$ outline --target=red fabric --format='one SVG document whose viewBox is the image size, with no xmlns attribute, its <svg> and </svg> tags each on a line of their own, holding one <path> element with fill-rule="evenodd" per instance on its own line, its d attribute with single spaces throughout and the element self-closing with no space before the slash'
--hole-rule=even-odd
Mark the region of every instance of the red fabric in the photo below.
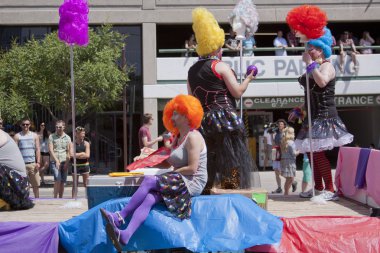
<svg viewBox="0 0 380 253">
<path fill-rule="evenodd" d="M 317 217 L 309 216 L 294 218 L 282 218 L 284 225 L 283 235 L 279 249 L 279 252 L 304 252 L 323 253 L 327 252 L 331 253 L 336 252 L 379 252 L 380 246 L 380 219 L 369 217 L 343 217 L 345 216 L 325 217 L 321 216 Z"/>
<path fill-rule="evenodd" d="M 328 216 L 306 216 L 294 218 L 281 218 L 284 224 L 283 234 L 279 245 L 264 245 L 252 247 L 247 251 L 260 252 L 283 252 L 302 253 L 306 252 L 321 253 L 329 252 L 330 253 L 353 252 L 380 252 L 380 219 L 373 217 Z"/>
<path fill-rule="evenodd" d="M 136 161 L 132 163 L 125 168 L 125 171 L 132 171 L 140 168 L 153 167 L 161 163 L 167 159 L 170 155 L 171 151 L 170 149 L 165 147 L 162 147 L 157 150 L 148 156 L 142 159 Z"/>
<path fill-rule="evenodd" d="M 213 72 L 218 79 L 222 80 L 222 76 L 217 72 L 215 68 L 217 63 L 221 62 L 219 61 L 221 60 L 216 60 L 212 62 L 211 67 Z"/>
</svg>

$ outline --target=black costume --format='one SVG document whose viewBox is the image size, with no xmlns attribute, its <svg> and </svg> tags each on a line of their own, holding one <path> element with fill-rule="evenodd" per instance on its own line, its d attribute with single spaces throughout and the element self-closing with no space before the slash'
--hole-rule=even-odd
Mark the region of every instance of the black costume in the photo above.
<svg viewBox="0 0 380 253">
<path fill-rule="evenodd" d="M 188 73 L 188 82 L 193 95 L 200 100 L 204 110 L 204 118 L 203 118 L 200 131 L 205 139 L 208 151 L 208 163 L 207 167 L 209 178 L 207 187 L 211 187 L 214 183 L 218 183 L 216 178 L 216 173 L 219 173 L 223 188 L 247 188 L 260 186 L 260 181 L 255 162 L 252 159 L 247 147 L 247 139 L 243 122 L 236 112 L 236 102 L 226 86 L 222 77 L 215 71 L 215 67 L 219 60 L 210 58 L 201 59 L 192 66 Z M 228 183 L 223 186 L 223 181 L 228 180 L 236 176 L 234 170 L 239 173 L 240 183 Z"/>
<path fill-rule="evenodd" d="M 342 146 L 352 142 L 353 137 L 347 130 L 345 125 L 338 115 L 334 99 L 335 93 L 335 85 L 336 79 L 331 80 L 324 88 L 320 88 L 313 78 L 310 75 L 309 79 L 310 95 L 311 99 L 310 100 L 312 127 L 312 137 L 313 141 L 312 150 L 314 152 L 333 149 L 335 147 Z M 297 148 L 301 153 L 310 152 L 308 125 L 308 122 L 305 118 L 305 120 L 295 142 Z M 299 83 L 305 88 L 305 107 L 307 107 L 306 84 L 306 75 L 302 75 L 299 79 Z"/>
</svg>

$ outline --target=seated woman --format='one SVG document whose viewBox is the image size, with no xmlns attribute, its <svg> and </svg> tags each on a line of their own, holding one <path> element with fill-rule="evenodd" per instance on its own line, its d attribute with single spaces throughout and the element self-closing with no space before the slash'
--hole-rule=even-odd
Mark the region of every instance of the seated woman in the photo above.
<svg viewBox="0 0 380 253">
<path fill-rule="evenodd" d="M 18 147 L 12 138 L 7 133 L 0 129 L 0 210 L 20 210 L 32 208 L 34 205 L 29 198 L 29 189 L 24 160 Z"/>
<path fill-rule="evenodd" d="M 196 129 L 200 126 L 203 115 L 203 110 L 199 100 L 192 96 L 188 95 L 178 95 L 166 104 L 164 111 L 163 121 L 166 129 L 176 136 L 173 142 L 171 154 L 167 161 L 174 167 L 173 171 L 161 175 L 153 176 L 146 176 L 137 191 L 131 198 L 130 202 L 120 212 L 112 213 L 101 208 L 102 217 L 107 221 L 106 230 L 114 245 L 118 251 L 122 251 L 122 246 L 127 244 L 134 233 L 145 220 L 154 204 L 163 200 L 171 213 L 180 219 L 185 219 L 190 218 L 191 212 L 191 197 L 200 195 L 206 185 L 207 179 L 207 151 L 205 142 L 202 136 Z M 119 227 L 125 222 L 124 219 L 129 216 L 132 216 L 130 222 L 125 230 L 119 230 Z"/>
</svg>

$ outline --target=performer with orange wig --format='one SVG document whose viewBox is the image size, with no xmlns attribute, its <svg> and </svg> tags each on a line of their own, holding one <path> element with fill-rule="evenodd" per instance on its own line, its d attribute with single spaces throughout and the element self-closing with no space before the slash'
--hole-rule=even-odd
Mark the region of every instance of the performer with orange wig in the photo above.
<svg viewBox="0 0 380 253">
<path fill-rule="evenodd" d="M 241 84 L 237 81 L 236 76 L 230 66 L 221 60 L 222 54 L 222 48 L 224 44 L 224 31 L 219 26 L 212 13 L 204 8 L 197 8 L 192 11 L 193 24 L 193 28 L 198 44 L 196 49 L 200 59 L 189 69 L 188 76 L 188 93 L 193 95 L 201 101 L 205 113 L 200 130 L 206 141 L 208 152 L 208 169 L 209 181 L 205 189 L 208 190 L 220 183 L 222 188 L 228 189 L 260 187 L 260 180 L 257 167 L 250 154 L 247 147 L 247 140 L 243 122 L 236 112 L 236 102 L 235 98 L 240 98 L 246 90 L 250 82 L 255 78 L 252 71 Z M 220 175 L 219 181 L 217 175 Z"/>
<path fill-rule="evenodd" d="M 164 111 L 163 122 L 167 130 L 176 135 L 176 137 L 173 142 L 171 156 L 166 160 L 174 167 L 173 171 L 161 175 L 151 176 L 146 176 L 138 189 L 131 198 L 130 202 L 121 211 L 113 213 L 101 209 L 102 216 L 106 221 L 106 230 L 114 245 L 118 251 L 122 251 L 122 245 L 126 245 L 134 233 L 145 220 L 154 204 L 163 201 L 171 213 L 180 219 L 186 219 L 190 217 L 191 213 L 191 197 L 200 195 L 206 185 L 207 179 L 207 151 L 205 142 L 202 136 L 196 129 L 200 127 L 201 121 L 203 117 L 203 110 L 199 100 L 192 96 L 188 95 L 178 95 L 166 104 Z M 120 231 L 120 227 L 128 216 L 132 216 L 131 220 L 126 229 Z"/>
<path fill-rule="evenodd" d="M 332 36 L 330 30 L 325 26 L 327 22 L 326 14 L 317 7 L 305 5 L 293 9 L 287 16 L 287 21 L 290 27 L 296 31 L 296 36 L 300 37 L 302 42 L 306 43 L 306 52 L 303 53 L 302 58 L 306 65 L 306 73 L 299 78 L 299 82 L 305 89 L 305 100 L 307 103 L 306 108 L 308 109 L 307 118 L 299 132 L 295 141 L 296 147 L 301 153 L 307 153 L 310 158 L 315 182 L 314 189 L 321 194 L 315 200 L 336 200 L 338 196 L 334 195 L 334 190 L 331 169 L 329 162 L 325 154 L 325 150 L 329 150 L 352 142 L 353 136 L 347 131 L 346 127 L 338 115 L 334 99 L 336 77 L 335 68 L 328 59 L 331 55 Z M 301 193 L 299 197 L 312 197 L 314 194 L 314 190 L 305 193 Z M 296 117 L 296 112 L 294 111 L 289 116 L 290 121 Z"/>
</svg>

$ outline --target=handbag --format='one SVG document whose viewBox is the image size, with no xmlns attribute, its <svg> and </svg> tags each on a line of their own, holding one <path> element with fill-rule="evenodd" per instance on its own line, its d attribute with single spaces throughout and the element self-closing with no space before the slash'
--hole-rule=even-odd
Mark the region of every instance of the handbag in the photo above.
<svg viewBox="0 0 380 253">
<path fill-rule="evenodd" d="M 272 154 L 271 154 L 273 162 L 274 161 L 281 161 L 281 150 L 280 146 L 273 146 L 272 150 Z"/>
</svg>

